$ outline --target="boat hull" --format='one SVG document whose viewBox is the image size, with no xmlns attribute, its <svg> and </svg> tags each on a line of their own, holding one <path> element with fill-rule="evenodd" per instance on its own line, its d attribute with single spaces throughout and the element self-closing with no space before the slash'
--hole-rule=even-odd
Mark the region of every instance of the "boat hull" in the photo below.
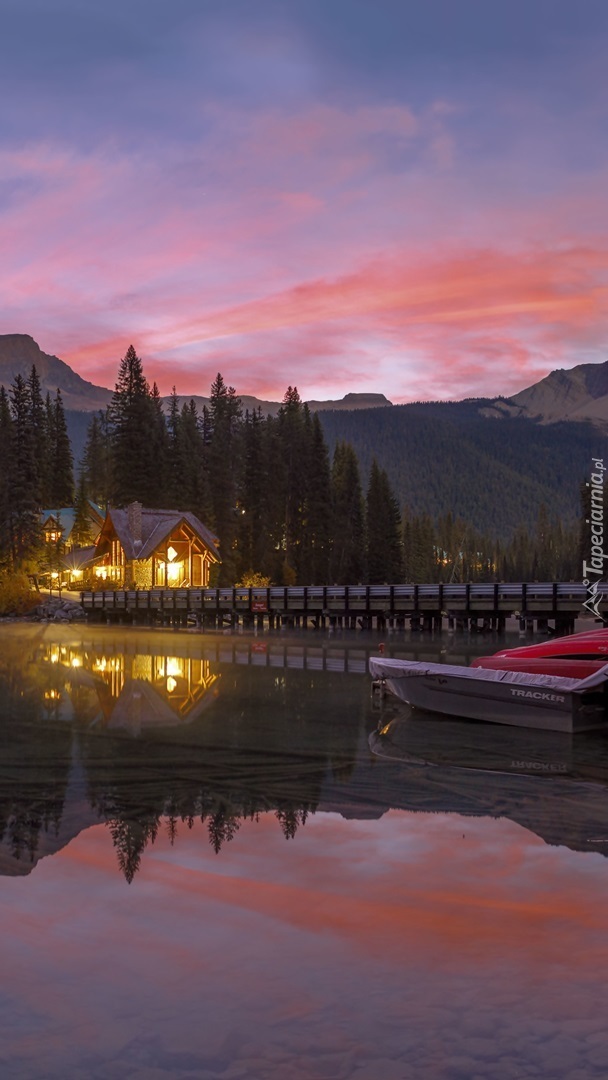
<svg viewBox="0 0 608 1080">
<path fill-rule="evenodd" d="M 571 733 L 596 729 L 606 725 L 606 689 L 600 672 L 588 680 L 578 680 L 512 672 L 452 667 L 448 665 L 423 665 L 405 661 L 394 661 L 371 658 L 370 665 L 371 674 L 383 680 L 386 688 L 398 698 L 414 708 L 445 715 L 505 725 Z M 593 684 L 586 690 L 588 681 Z"/>
<path fill-rule="evenodd" d="M 608 662 L 608 630 L 604 629 L 600 630 L 596 629 L 562 637 L 557 637 L 527 645 L 520 646 L 513 649 L 501 649 L 494 656 L 510 659 L 560 658 L 587 661 L 596 660 Z"/>
<path fill-rule="evenodd" d="M 605 663 L 605 659 L 595 660 L 581 660 L 557 657 L 515 657 L 494 655 L 487 657 L 481 657 L 472 661 L 471 668 L 483 668 L 508 671 L 522 671 L 531 674 L 543 674 L 559 676 L 570 678 L 583 679 L 601 669 Z"/>
</svg>

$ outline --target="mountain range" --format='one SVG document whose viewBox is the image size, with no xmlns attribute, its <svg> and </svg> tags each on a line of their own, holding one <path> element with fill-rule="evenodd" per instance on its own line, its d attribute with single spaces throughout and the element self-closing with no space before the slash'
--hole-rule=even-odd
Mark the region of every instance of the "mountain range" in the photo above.
<svg viewBox="0 0 608 1080">
<path fill-rule="evenodd" d="M 27 378 L 35 364 L 44 396 L 48 391 L 53 396 L 58 388 L 61 392 L 64 406 L 69 411 L 93 412 L 106 407 L 110 402 L 113 391 L 86 381 L 58 357 L 43 352 L 31 336 L 22 334 L 0 335 L 0 385 L 10 386 L 17 374 Z M 332 401 L 309 401 L 309 406 L 313 411 L 331 409 L 364 409 L 388 406 L 392 404 L 383 394 L 348 393 L 343 399 Z M 248 395 L 239 395 L 244 410 L 254 411 L 261 408 L 264 415 L 276 415 L 281 406 L 281 402 L 267 401 Z M 202 395 L 183 395 L 180 400 L 194 400 L 199 411 L 210 399 Z M 170 399 L 166 397 L 162 399 L 166 404 Z"/>
<path fill-rule="evenodd" d="M 544 502 L 550 515 L 572 525 L 579 515 L 581 486 L 589 476 L 592 457 L 608 456 L 608 361 L 557 371 L 510 398 L 473 398 L 450 402 L 421 402 L 395 406 L 382 394 L 348 394 L 340 401 L 310 401 L 310 409 L 320 412 L 325 435 L 331 454 L 338 440 L 350 441 L 358 456 L 364 485 L 374 457 L 387 472 L 397 499 L 414 514 L 427 513 L 435 518 L 449 511 L 487 533 L 506 539 L 519 524 L 532 527 Z M 44 393 L 61 389 L 76 462 L 80 458 L 92 412 L 107 407 L 113 391 L 85 381 L 59 358 L 44 353 L 30 335 L 0 335 L 0 383 L 9 386 L 19 372 L 26 378 L 36 365 Z M 275 415 L 281 404 L 239 394 L 244 409 Z M 199 408 L 210 399 L 198 394 L 193 397 Z"/>
<path fill-rule="evenodd" d="M 492 419 L 526 417 L 541 423 L 558 423 L 564 421 L 589 422 L 608 432 L 608 361 L 600 364 L 583 364 L 567 370 L 559 369 L 510 398 L 472 399 L 456 403 L 437 403 L 463 406 L 468 416 L 473 411 L 481 417 Z M 61 390 L 65 408 L 71 411 L 90 412 L 105 408 L 111 399 L 112 390 L 94 384 L 84 379 L 58 357 L 43 352 L 31 336 L 24 334 L 0 334 L 0 384 L 10 385 L 18 373 L 27 378 L 34 364 L 37 369 L 43 392 Z M 312 400 L 307 403 L 312 411 L 344 410 L 348 411 L 391 406 L 392 402 L 383 394 L 348 393 L 340 400 Z M 281 402 L 264 400 L 250 395 L 239 395 L 244 409 L 256 410 L 260 407 L 264 415 L 277 415 Z M 199 409 L 210 400 L 203 395 L 184 395 L 182 400 L 193 399 Z M 415 403 L 414 408 L 421 404 L 431 405 L 436 403 Z"/>
</svg>

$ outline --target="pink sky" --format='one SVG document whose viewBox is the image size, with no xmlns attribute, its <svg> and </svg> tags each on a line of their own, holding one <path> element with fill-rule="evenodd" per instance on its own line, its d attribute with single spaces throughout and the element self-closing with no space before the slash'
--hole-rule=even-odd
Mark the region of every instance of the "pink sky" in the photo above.
<svg viewBox="0 0 608 1080">
<path fill-rule="evenodd" d="M 471 32 L 473 4 L 465 0 L 461 21 L 430 47 L 399 62 L 390 39 L 401 18 L 400 6 L 385 0 L 384 37 L 375 25 L 352 25 L 351 54 L 331 19 L 316 3 L 264 31 L 254 23 L 178 15 L 171 30 L 156 24 L 157 4 L 151 5 L 148 35 L 131 25 L 131 55 L 124 57 L 115 38 L 118 24 L 126 34 L 128 17 L 109 4 L 107 41 L 93 26 L 87 70 L 77 66 L 79 95 L 68 96 L 67 74 L 53 67 L 41 47 L 36 77 L 24 82 L 0 145 L 0 333 L 28 333 L 91 381 L 112 387 L 120 358 L 132 342 L 163 392 L 206 393 L 218 369 L 239 392 L 279 400 L 290 383 L 306 398 L 334 398 L 350 391 L 384 393 L 394 401 L 515 393 L 556 368 L 604 360 L 608 325 L 608 164 L 603 125 L 606 77 L 596 50 L 608 33 L 602 13 L 584 27 L 572 26 L 567 4 L 556 3 L 551 31 L 526 14 L 520 35 L 499 34 L 500 12 Z M 20 67 L 6 54 L 13 92 L 31 59 L 23 55 Z M 60 20 L 50 32 L 69 50 L 72 30 Z M 423 13 L 409 36 L 427 42 Z"/>
</svg>

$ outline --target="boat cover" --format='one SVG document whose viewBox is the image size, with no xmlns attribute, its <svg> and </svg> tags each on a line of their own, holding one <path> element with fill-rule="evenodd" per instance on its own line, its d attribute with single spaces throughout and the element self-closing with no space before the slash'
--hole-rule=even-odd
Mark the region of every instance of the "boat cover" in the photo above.
<svg viewBox="0 0 608 1080">
<path fill-rule="evenodd" d="M 439 675 L 463 678 L 478 681 L 514 683 L 538 687 L 539 686 L 564 692 L 581 692 L 598 687 L 608 682 L 608 663 L 584 680 L 544 674 L 532 674 L 525 672 L 431 663 L 379 657 L 371 657 L 369 661 L 369 669 L 372 677 L 390 679 L 428 675 Z"/>
</svg>

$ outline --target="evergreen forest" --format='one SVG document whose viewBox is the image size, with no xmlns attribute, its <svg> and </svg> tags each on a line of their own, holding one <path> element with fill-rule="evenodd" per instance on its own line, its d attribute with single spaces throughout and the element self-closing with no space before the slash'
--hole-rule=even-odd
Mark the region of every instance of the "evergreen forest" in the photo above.
<svg viewBox="0 0 608 1080">
<path fill-rule="evenodd" d="M 121 360 L 111 404 L 90 418 L 76 484 L 69 436 L 60 392 L 43 400 L 35 367 L 27 380 L 18 375 L 9 389 L 0 388 L 0 444 L 4 466 L 0 478 L 0 558 L 3 568 L 32 568 L 41 561 L 40 510 L 76 506 L 75 541 L 86 544 L 86 504 L 125 506 L 138 499 L 146 507 L 191 511 L 219 537 L 222 562 L 217 571 L 217 584 L 347 584 L 410 581 L 578 580 L 586 538 L 580 524 L 580 489 L 589 466 L 589 428 L 571 424 L 567 441 L 558 430 L 518 420 L 489 421 L 440 405 L 395 407 L 357 412 L 311 413 L 295 387 L 288 387 L 277 416 L 243 410 L 236 392 L 219 373 L 211 386 L 209 404 L 199 411 L 194 401 L 180 400 L 175 389 L 166 407 L 155 384 L 150 386 L 133 345 Z M 546 497 L 567 453 L 572 490 L 568 513 L 551 511 L 554 501 Z M 522 457 L 530 458 L 530 438 L 534 462 L 522 479 Z M 404 425 L 402 409 L 410 409 Z"/>
</svg>

